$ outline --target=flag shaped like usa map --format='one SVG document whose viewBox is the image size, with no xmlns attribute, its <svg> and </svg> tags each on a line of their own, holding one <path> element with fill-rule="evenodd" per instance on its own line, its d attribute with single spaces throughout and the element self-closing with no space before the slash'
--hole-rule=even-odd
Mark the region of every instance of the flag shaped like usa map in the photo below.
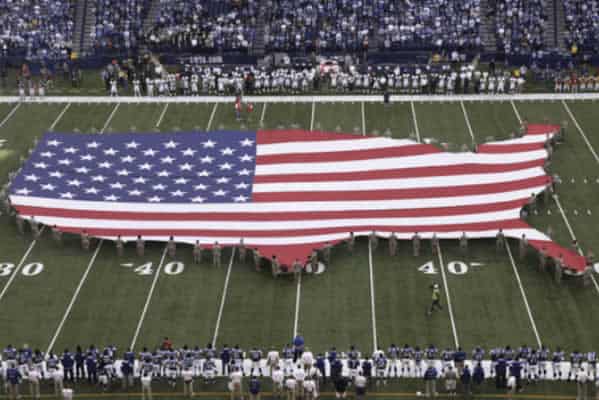
<svg viewBox="0 0 599 400">
<path fill-rule="evenodd" d="M 103 135 L 46 133 L 11 185 L 11 203 L 22 216 L 70 233 L 86 232 L 91 236 L 108 239 L 134 240 L 138 235 L 149 241 L 166 241 L 170 236 L 183 243 L 235 245 L 242 239 L 247 247 L 257 248 L 265 258 L 276 256 L 281 264 L 290 265 L 296 260 L 305 261 L 314 249 L 346 240 L 351 232 L 356 236 L 374 234 L 384 238 L 394 234 L 401 239 L 411 239 L 416 232 L 422 237 L 459 238 L 465 232 L 469 238 L 495 237 L 501 228 L 506 237 L 521 238 L 524 234 L 531 245 L 557 259 L 561 257 L 568 268 L 580 271 L 585 267 L 585 258 L 557 244 L 521 219 L 520 213 L 531 197 L 545 190 L 552 182 L 543 167 L 548 155 L 544 143 L 557 133 L 559 126 L 531 125 L 523 137 L 480 145 L 476 152 L 448 153 L 433 145 L 407 140 L 346 134 L 296 130 L 282 131 L 230 131 L 157 134 L 132 133 Z"/>
</svg>

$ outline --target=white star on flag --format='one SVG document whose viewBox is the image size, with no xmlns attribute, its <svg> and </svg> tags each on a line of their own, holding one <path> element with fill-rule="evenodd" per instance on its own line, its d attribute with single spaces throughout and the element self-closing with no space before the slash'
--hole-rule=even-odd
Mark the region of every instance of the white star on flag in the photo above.
<svg viewBox="0 0 599 400">
<path fill-rule="evenodd" d="M 76 179 L 72 180 L 67 181 L 67 184 L 70 186 L 74 186 L 78 187 L 81 186 L 82 182 Z"/>
<path fill-rule="evenodd" d="M 104 154 L 107 155 L 111 156 L 115 156 L 119 151 L 111 147 L 111 148 L 104 150 Z"/>
<path fill-rule="evenodd" d="M 172 140 L 164 144 L 164 147 L 167 149 L 172 149 L 176 148 L 179 144 L 180 143 L 175 142 Z"/>
<path fill-rule="evenodd" d="M 144 155 L 147 156 L 155 156 L 158 152 L 158 151 L 151 148 L 144 151 L 143 152 Z"/>
<path fill-rule="evenodd" d="M 62 178 L 64 174 L 59 171 L 53 171 L 55 172 L 50 172 L 49 175 L 51 177 L 58 178 L 58 179 Z"/>
<path fill-rule="evenodd" d="M 48 152 L 44 152 L 40 153 L 41 157 L 48 158 L 52 158 L 55 154 L 56 153 Z"/>
<path fill-rule="evenodd" d="M 87 144 L 87 148 L 91 148 L 94 149 L 99 147 L 100 145 L 101 144 L 95 141 L 94 141 L 92 142 L 91 142 Z"/>
<path fill-rule="evenodd" d="M 253 145 L 254 141 L 253 141 L 248 138 L 246 138 L 242 141 L 240 141 L 241 146 L 244 147 L 248 147 Z"/>
<path fill-rule="evenodd" d="M 51 140 L 47 142 L 48 146 L 58 147 L 58 146 L 63 143 L 57 140 Z"/>
<path fill-rule="evenodd" d="M 44 184 L 42 185 L 41 186 L 42 190 L 53 191 L 56 189 L 56 186 L 52 184 Z"/>
<path fill-rule="evenodd" d="M 126 148 L 138 149 L 136 148 L 141 144 L 134 141 L 131 142 L 127 143 L 126 144 Z"/>
<path fill-rule="evenodd" d="M 104 196 L 104 200 L 107 201 L 116 201 L 121 197 L 116 196 L 113 194 L 112 194 L 108 196 Z"/>
<path fill-rule="evenodd" d="M 96 156 L 94 156 L 90 154 L 85 154 L 87 155 L 80 156 L 81 161 L 90 161 L 96 158 L 94 157 Z"/>
<path fill-rule="evenodd" d="M 103 168 L 108 169 L 112 166 L 112 163 L 111 163 L 107 161 L 103 162 L 98 164 L 99 168 Z"/>
<path fill-rule="evenodd" d="M 72 199 L 76 196 L 70 192 L 65 192 L 67 193 L 61 193 L 60 196 L 62 198 Z"/>
<path fill-rule="evenodd" d="M 81 167 L 79 168 L 75 168 L 76 172 L 84 174 L 87 174 L 89 171 L 89 169 L 85 167 Z"/>
<path fill-rule="evenodd" d="M 229 155 L 234 155 L 232 154 L 236 151 L 235 150 L 229 147 L 228 147 L 221 150 L 221 154 L 224 156 Z"/>
<path fill-rule="evenodd" d="M 211 140 L 209 140 L 207 141 L 202 143 L 203 147 L 206 148 L 214 148 L 216 144 L 217 143 Z"/>
<path fill-rule="evenodd" d="M 90 188 L 85 189 L 85 193 L 88 194 L 95 194 L 99 193 L 99 190 L 94 187 Z"/>
<path fill-rule="evenodd" d="M 39 177 L 33 174 L 29 175 L 26 175 L 25 178 L 26 181 L 30 181 L 37 182 L 39 179 Z"/>
<path fill-rule="evenodd" d="M 209 156 L 205 156 L 200 159 L 200 160 L 203 164 L 207 163 L 209 164 L 213 162 L 214 158 Z"/>
<path fill-rule="evenodd" d="M 200 196 L 198 196 L 191 199 L 191 201 L 195 203 L 203 203 L 205 200 L 206 199 Z"/>
<path fill-rule="evenodd" d="M 190 148 L 188 148 L 180 152 L 184 155 L 182 156 L 194 156 L 194 155 L 197 151 Z"/>
<path fill-rule="evenodd" d="M 175 159 L 169 156 L 161 158 L 161 162 L 167 164 L 172 164 Z"/>
<path fill-rule="evenodd" d="M 29 195 L 32 191 L 26 188 L 21 188 L 23 189 L 19 189 L 15 192 L 18 194 L 25 195 L 25 196 Z"/>
<path fill-rule="evenodd" d="M 151 202 L 161 202 L 163 199 L 162 198 L 157 196 L 155 196 L 148 198 L 148 201 Z"/>
</svg>

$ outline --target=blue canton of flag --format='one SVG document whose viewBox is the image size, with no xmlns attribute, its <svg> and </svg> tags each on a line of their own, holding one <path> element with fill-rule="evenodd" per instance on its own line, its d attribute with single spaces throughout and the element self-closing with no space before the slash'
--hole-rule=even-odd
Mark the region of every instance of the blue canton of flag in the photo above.
<svg viewBox="0 0 599 400">
<path fill-rule="evenodd" d="M 210 203 L 251 202 L 256 152 L 256 132 L 227 132 L 160 134 L 155 133 L 98 135 L 47 133 L 12 185 L 12 193 L 16 195 L 59 199 L 114 202 L 187 203 Z"/>
</svg>

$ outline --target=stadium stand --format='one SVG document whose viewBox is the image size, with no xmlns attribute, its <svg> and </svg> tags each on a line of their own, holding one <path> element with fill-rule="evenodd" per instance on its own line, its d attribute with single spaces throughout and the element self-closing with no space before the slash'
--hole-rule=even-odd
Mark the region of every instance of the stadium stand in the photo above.
<svg viewBox="0 0 599 400">
<path fill-rule="evenodd" d="M 147 13 L 150 0 L 101 0 L 97 2 L 95 28 L 92 32 L 92 37 L 94 45 L 97 51 L 110 50 L 126 50 L 136 48 L 143 37 L 142 26 L 143 28 L 143 21 Z"/>
<path fill-rule="evenodd" d="M 18 1 L 0 0 L 0 48 L 11 55 L 21 55 L 33 59 L 41 59 L 62 57 L 66 56 L 66 48 L 70 46 L 73 33 L 73 3 L 66 0 L 24 0 Z"/>
<path fill-rule="evenodd" d="M 582 50 L 596 51 L 598 49 L 599 29 L 599 2 L 595 0 L 563 0 L 566 27 L 565 36 L 565 45 L 575 52 Z M 574 45 L 576 49 L 572 49 Z"/>
<path fill-rule="evenodd" d="M 543 48 L 544 44 L 543 34 L 547 23 L 547 8 L 550 1 L 544 0 L 498 0 L 495 12 L 497 43 L 498 50 L 506 54 L 529 55 Z"/>
<path fill-rule="evenodd" d="M 256 16 L 259 8 L 256 0 L 222 1 L 206 0 L 193 2 L 182 0 L 160 0 L 159 12 L 153 28 L 147 37 L 148 42 L 155 50 L 174 50 L 179 51 L 202 50 L 226 50 L 247 51 L 253 42 L 256 34 Z"/>
</svg>

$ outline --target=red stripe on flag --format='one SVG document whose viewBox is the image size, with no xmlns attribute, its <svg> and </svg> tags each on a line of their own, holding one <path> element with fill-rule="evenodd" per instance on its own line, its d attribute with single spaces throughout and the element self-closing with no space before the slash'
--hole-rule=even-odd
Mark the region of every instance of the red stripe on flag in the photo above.
<svg viewBox="0 0 599 400">
<path fill-rule="evenodd" d="M 510 153 L 525 152 L 539 150 L 544 148 L 543 143 L 523 143 L 521 144 L 511 144 L 507 145 L 497 144 L 483 144 L 478 146 L 477 151 L 480 153 L 487 153 L 491 154 L 504 153 L 508 154 Z"/>
<path fill-rule="evenodd" d="M 369 139 L 372 137 L 365 136 L 342 133 L 314 131 L 294 130 L 280 130 L 276 131 L 260 130 L 256 132 L 257 143 L 260 145 L 263 144 L 269 144 L 310 141 L 332 141 L 352 139 L 359 140 Z"/>
<path fill-rule="evenodd" d="M 16 206 L 17 211 L 24 216 L 72 218 L 77 219 L 153 221 L 253 221 L 263 222 L 284 221 L 319 220 L 344 219 L 385 218 L 438 217 L 475 214 L 489 212 L 494 212 L 520 208 L 528 202 L 529 198 L 524 198 L 518 200 L 485 204 L 463 206 L 422 208 L 410 209 L 327 211 L 293 212 L 239 212 L 201 213 L 185 212 L 177 213 L 135 212 L 124 212 L 89 210 L 79 210 L 21 206 Z"/>
<path fill-rule="evenodd" d="M 317 162 L 330 162 L 353 161 L 397 157 L 412 156 L 438 153 L 442 151 L 432 145 L 417 144 L 413 145 L 397 146 L 392 147 L 363 150 L 357 150 L 329 152 L 282 154 L 257 156 L 256 161 L 259 165 L 267 164 L 296 163 Z"/>
</svg>

